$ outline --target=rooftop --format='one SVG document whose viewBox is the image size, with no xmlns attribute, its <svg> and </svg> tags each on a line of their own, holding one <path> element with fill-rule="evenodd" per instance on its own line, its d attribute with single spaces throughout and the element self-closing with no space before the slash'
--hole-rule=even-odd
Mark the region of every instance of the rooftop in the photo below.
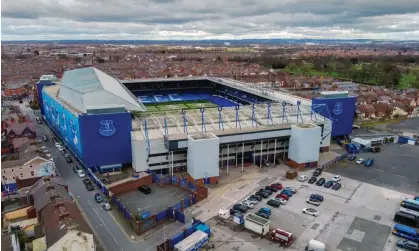
<svg viewBox="0 0 419 251">
<path fill-rule="evenodd" d="M 116 79 L 93 67 L 73 70 L 65 72 L 60 84 L 59 98 L 71 105 L 79 111 L 84 113 L 89 109 L 97 107 L 101 105 L 114 105 L 118 107 L 123 106 L 128 110 L 135 111 L 144 111 L 146 108 L 137 99 L 134 95 L 130 92 Z"/>
</svg>

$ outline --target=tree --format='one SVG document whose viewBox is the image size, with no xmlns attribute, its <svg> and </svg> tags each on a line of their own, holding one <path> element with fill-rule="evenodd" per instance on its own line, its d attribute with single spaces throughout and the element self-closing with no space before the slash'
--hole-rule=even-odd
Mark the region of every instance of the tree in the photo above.
<svg viewBox="0 0 419 251">
<path fill-rule="evenodd" d="M 352 64 L 358 64 L 358 58 L 351 58 L 350 60 Z"/>
<path fill-rule="evenodd" d="M 402 74 L 399 81 L 398 88 L 401 90 L 405 90 L 412 87 L 416 81 L 416 76 L 412 74 Z"/>
<path fill-rule="evenodd" d="M 39 52 L 40 51 L 36 50 L 34 51 L 34 55 L 39 56 Z"/>
</svg>

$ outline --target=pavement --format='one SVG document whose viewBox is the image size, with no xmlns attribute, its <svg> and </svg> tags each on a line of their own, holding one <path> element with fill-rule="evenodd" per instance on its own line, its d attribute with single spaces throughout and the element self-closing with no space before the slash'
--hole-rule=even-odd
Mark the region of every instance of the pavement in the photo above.
<svg viewBox="0 0 419 251">
<path fill-rule="evenodd" d="M 389 144 L 383 145 L 382 144 L 380 153 L 373 153 L 367 152 L 357 154 L 357 157 L 361 157 L 365 159 L 370 158 L 374 158 L 374 165 L 368 168 L 363 165 L 358 165 L 354 162 L 344 160 L 328 168 L 327 171 L 353 179 L 405 193 L 410 194 L 419 194 L 419 173 L 417 168 L 419 165 L 419 146 L 405 145 L 394 143 Z"/>
</svg>

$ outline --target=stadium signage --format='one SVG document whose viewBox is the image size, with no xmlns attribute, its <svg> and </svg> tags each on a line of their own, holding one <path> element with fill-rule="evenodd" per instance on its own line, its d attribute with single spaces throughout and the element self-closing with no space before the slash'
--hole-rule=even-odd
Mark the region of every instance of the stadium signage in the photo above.
<svg viewBox="0 0 419 251">
<path fill-rule="evenodd" d="M 343 103 L 341 102 L 336 102 L 334 106 L 332 111 L 335 116 L 338 116 L 342 114 L 343 112 Z"/>
<path fill-rule="evenodd" d="M 101 121 L 100 122 L 100 126 L 99 131 L 100 135 L 107 137 L 109 137 L 115 134 L 116 130 L 116 128 L 114 126 L 114 121 L 112 120 L 103 120 Z"/>
</svg>

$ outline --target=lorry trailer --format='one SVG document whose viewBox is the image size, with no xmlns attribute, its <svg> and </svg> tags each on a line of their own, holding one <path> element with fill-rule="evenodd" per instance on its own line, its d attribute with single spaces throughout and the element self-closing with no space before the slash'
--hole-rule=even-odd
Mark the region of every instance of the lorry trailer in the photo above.
<svg viewBox="0 0 419 251">
<path fill-rule="evenodd" d="M 251 213 L 245 216 L 244 223 L 244 227 L 247 229 L 259 234 L 264 235 L 269 233 L 269 229 L 270 221 L 255 214 Z"/>
<path fill-rule="evenodd" d="M 174 251 L 196 251 L 200 250 L 208 243 L 209 239 L 209 238 L 208 234 L 203 232 L 199 230 L 198 230 L 174 246 Z"/>
</svg>

